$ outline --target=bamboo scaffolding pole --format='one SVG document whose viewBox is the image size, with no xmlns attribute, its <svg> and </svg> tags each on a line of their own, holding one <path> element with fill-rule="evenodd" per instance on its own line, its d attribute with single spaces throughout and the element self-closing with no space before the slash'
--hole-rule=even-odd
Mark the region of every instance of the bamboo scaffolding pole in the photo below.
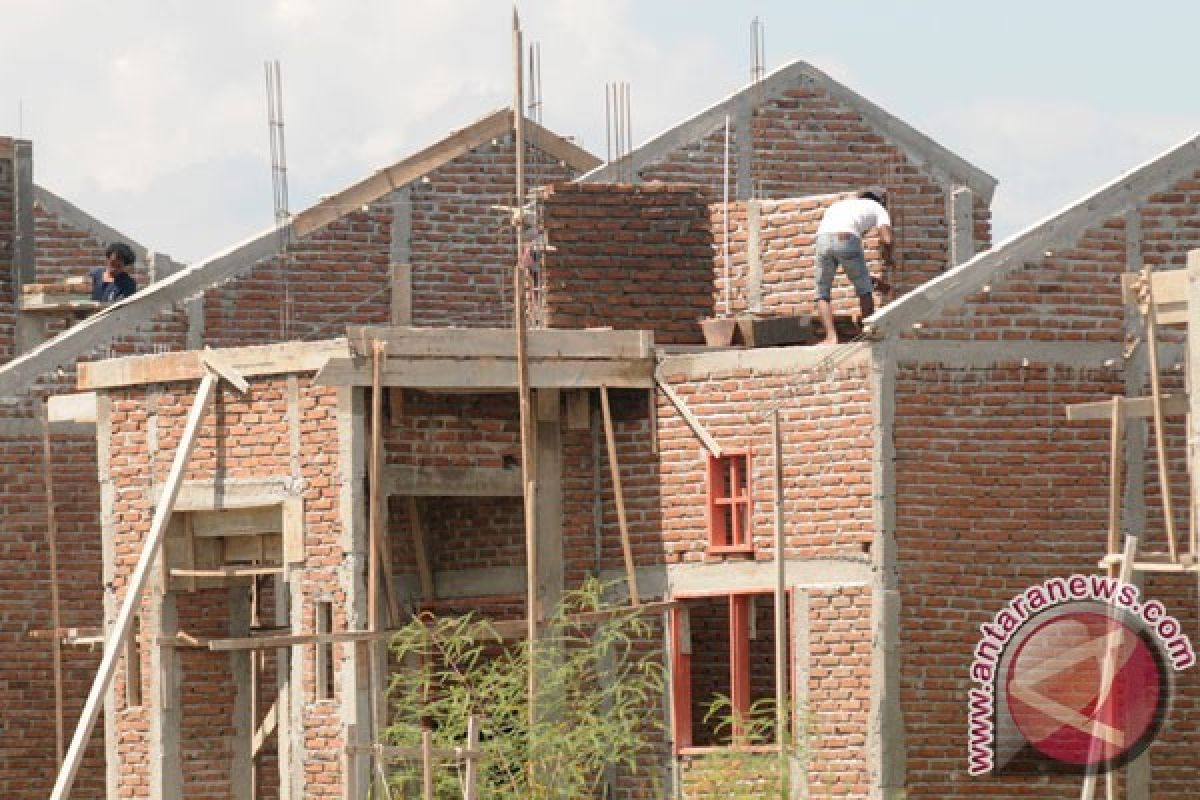
<svg viewBox="0 0 1200 800">
<path fill-rule="evenodd" d="M 1151 268 L 1147 264 L 1142 273 L 1147 349 L 1153 401 L 1153 414 L 1159 483 L 1169 555 L 1172 562 L 1178 562 L 1177 544 L 1167 460 L 1164 422 L 1157 347 L 1157 324 L 1153 293 Z"/>
<path fill-rule="evenodd" d="M 44 400 L 40 407 L 40 422 L 43 448 L 42 458 L 46 503 L 47 525 L 46 534 L 50 563 L 50 586 L 52 629 L 57 632 L 61 626 L 60 595 L 58 576 L 57 517 L 49 429 L 49 417 L 48 402 Z M 56 765 L 61 766 L 64 758 L 64 719 L 62 641 L 60 635 L 50 637 L 52 645 L 52 666 L 54 682 L 55 702 Z"/>
<path fill-rule="evenodd" d="M 66 800 L 83 757 L 84 751 L 100 711 L 103 698 L 115 673 L 117 660 L 132 626 L 136 609 L 163 541 L 173 508 L 183 482 L 185 468 L 194 448 L 202 419 L 214 392 L 218 378 L 211 371 L 201 381 L 176 452 L 138 562 L 126 588 L 121 608 L 105 642 L 104 654 L 49 800 Z"/>
<path fill-rule="evenodd" d="M 612 481 L 623 555 L 631 604 L 635 606 L 640 605 L 640 595 L 637 584 L 636 569 L 633 557 L 625 506 L 610 405 L 608 387 L 603 385 L 600 389 L 603 419 L 611 477 Z"/>
<path fill-rule="evenodd" d="M 538 599 L 538 574 L 537 541 L 533 424 L 530 396 L 527 344 L 525 282 L 522 262 L 525 184 L 522 61 L 522 34 L 517 10 L 514 3 L 512 22 L 512 35 L 514 82 L 514 111 L 515 207 L 512 217 L 515 231 L 516 253 L 514 272 L 514 318 L 520 427 L 523 506 L 526 538 L 527 626 L 529 656 L 528 699 L 531 730 L 536 723 L 538 679 L 534 665 L 539 620 L 543 612 Z"/>
</svg>

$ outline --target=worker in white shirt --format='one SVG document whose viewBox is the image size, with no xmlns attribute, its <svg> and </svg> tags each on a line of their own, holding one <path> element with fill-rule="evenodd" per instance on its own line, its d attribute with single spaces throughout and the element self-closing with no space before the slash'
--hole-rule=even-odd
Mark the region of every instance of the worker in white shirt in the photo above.
<svg viewBox="0 0 1200 800">
<path fill-rule="evenodd" d="M 864 319 L 874 312 L 873 283 L 866 263 L 862 240 L 864 235 L 872 229 L 878 229 L 882 248 L 883 263 L 888 266 L 893 266 L 893 240 L 890 216 L 883 204 L 884 198 L 876 192 L 866 190 L 857 197 L 838 201 L 827 209 L 817 230 L 815 254 L 816 297 L 818 310 L 825 332 L 824 344 L 838 344 L 831 302 L 831 291 L 838 263 L 854 286 Z"/>
</svg>

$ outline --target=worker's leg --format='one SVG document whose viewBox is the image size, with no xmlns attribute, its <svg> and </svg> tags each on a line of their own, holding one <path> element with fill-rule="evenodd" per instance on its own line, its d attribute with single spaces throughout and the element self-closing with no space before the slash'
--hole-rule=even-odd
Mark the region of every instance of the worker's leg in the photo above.
<svg viewBox="0 0 1200 800">
<path fill-rule="evenodd" d="M 838 253 L 838 257 L 855 289 L 863 319 L 869 317 L 875 310 L 873 294 L 873 285 L 862 248 L 860 240 L 856 239 L 850 242 L 846 248 Z"/>
<path fill-rule="evenodd" d="M 837 344 L 837 337 L 830 300 L 837 262 L 837 258 L 833 253 L 838 241 L 833 237 L 822 235 L 817 237 L 815 263 L 816 305 L 825 333 L 823 344 Z"/>
</svg>

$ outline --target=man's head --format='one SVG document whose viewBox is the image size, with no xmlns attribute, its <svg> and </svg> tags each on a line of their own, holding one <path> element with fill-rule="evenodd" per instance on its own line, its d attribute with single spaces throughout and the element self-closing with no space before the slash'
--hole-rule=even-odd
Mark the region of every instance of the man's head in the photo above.
<svg viewBox="0 0 1200 800">
<path fill-rule="evenodd" d="M 130 246 L 123 242 L 114 242 L 108 246 L 105 252 L 105 256 L 108 266 L 115 270 L 124 270 L 133 265 L 136 260 L 136 255 Z"/>
<path fill-rule="evenodd" d="M 865 199 L 869 199 L 881 205 L 885 205 L 886 193 L 874 190 L 868 190 L 860 193 L 858 197 Z"/>
</svg>

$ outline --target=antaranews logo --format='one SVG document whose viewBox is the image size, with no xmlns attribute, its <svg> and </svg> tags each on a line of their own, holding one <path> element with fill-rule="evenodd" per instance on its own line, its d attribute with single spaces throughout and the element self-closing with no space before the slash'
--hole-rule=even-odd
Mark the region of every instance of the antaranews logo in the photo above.
<svg viewBox="0 0 1200 800">
<path fill-rule="evenodd" d="M 970 677 L 974 685 L 969 692 L 968 771 L 971 775 L 1058 771 L 1099 773 L 1118 767 L 1142 752 L 1155 737 L 1168 711 L 1174 673 L 1195 665 L 1196 655 L 1178 620 L 1157 600 L 1142 601 L 1138 588 L 1110 577 L 1076 575 L 1048 580 L 1022 591 L 980 628 L 982 637 L 975 648 Z"/>
</svg>

